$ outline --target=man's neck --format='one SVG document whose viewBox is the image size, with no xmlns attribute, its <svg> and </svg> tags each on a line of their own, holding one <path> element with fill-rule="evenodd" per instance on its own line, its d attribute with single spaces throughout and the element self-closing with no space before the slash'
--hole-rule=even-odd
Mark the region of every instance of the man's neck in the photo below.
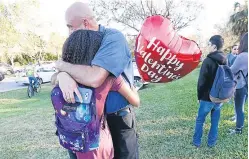
<svg viewBox="0 0 249 159">
<path fill-rule="evenodd" d="M 95 25 L 90 29 L 94 31 L 99 31 L 99 25 L 97 24 Z"/>
</svg>

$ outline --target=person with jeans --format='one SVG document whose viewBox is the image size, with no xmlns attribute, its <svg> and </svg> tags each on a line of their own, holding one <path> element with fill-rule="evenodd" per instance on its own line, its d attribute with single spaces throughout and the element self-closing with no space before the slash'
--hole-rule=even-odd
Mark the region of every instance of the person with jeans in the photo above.
<svg viewBox="0 0 249 159">
<path fill-rule="evenodd" d="M 209 53 L 203 62 L 202 66 L 201 67 L 198 82 L 197 91 L 199 103 L 199 108 L 196 120 L 195 130 L 193 138 L 193 145 L 199 148 L 201 144 L 201 140 L 203 132 L 203 127 L 206 117 L 210 112 L 211 114 L 211 125 L 210 130 L 208 136 L 208 146 L 211 147 L 215 146 L 218 136 L 218 126 L 220 118 L 220 111 L 222 104 L 223 103 L 215 103 L 211 102 L 209 95 L 216 75 L 217 67 L 218 69 L 218 64 L 223 65 L 227 64 L 227 60 L 225 55 L 221 50 L 223 46 L 224 42 L 223 38 L 219 35 L 215 35 L 210 38 L 208 46 L 209 48 Z"/>
<path fill-rule="evenodd" d="M 231 49 L 231 54 L 230 52 L 227 56 L 227 62 L 229 67 L 231 67 L 233 64 L 235 60 L 238 53 L 238 45 L 233 45 Z M 236 121 L 236 112 L 235 114 L 232 118 L 231 116 L 231 121 L 237 122 Z M 231 104 L 233 103 L 233 98 L 231 98 L 228 103 Z"/>
<path fill-rule="evenodd" d="M 236 121 L 236 128 L 232 130 L 230 130 L 230 133 L 233 134 L 235 133 L 240 134 L 242 133 L 242 129 L 244 125 L 244 106 L 247 99 L 248 93 L 248 77 L 247 79 L 248 73 L 248 33 L 247 33 L 243 35 L 240 41 L 239 50 L 239 54 L 231 67 L 231 69 L 234 75 L 237 82 L 237 83 L 234 100 L 235 101 Z"/>
<path fill-rule="evenodd" d="M 37 87 L 38 83 L 37 77 L 39 77 L 38 73 L 37 72 L 37 68 L 32 65 L 32 63 L 29 63 L 29 64 L 26 69 L 26 74 L 29 80 L 29 84 L 32 86 L 33 81 L 34 82 L 34 86 Z"/>
<path fill-rule="evenodd" d="M 95 19 L 93 12 L 89 7 L 87 3 L 76 2 L 67 9 L 65 17 L 70 34 L 75 31 L 80 29 L 84 29 L 103 32 L 104 36 L 100 47 L 97 53 L 91 63 L 91 66 L 79 65 L 74 65 L 60 60 L 56 62 L 56 67 L 60 72 L 57 77 L 65 100 L 70 103 L 75 103 L 74 93 L 78 94 L 77 82 L 86 86 L 96 88 L 102 85 L 106 78 L 110 75 L 118 76 L 122 75 L 123 79 L 131 86 L 133 85 L 133 78 L 132 57 L 126 40 L 122 33 L 116 29 L 106 28 L 102 25 L 98 25 Z M 135 116 L 134 109 L 124 97 L 117 92 L 109 92 L 105 105 L 105 112 L 107 116 L 107 120 L 111 133 L 114 149 L 114 158 L 121 159 L 138 159 L 138 148 L 137 137 L 135 127 Z"/>
</svg>

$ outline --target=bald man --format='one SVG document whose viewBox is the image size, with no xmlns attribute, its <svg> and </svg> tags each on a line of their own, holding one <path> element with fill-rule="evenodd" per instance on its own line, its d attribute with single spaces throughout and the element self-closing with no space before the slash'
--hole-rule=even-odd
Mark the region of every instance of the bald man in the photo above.
<svg viewBox="0 0 249 159">
<path fill-rule="evenodd" d="M 65 100 L 70 103 L 75 103 L 74 92 L 77 96 L 81 96 L 77 88 L 77 82 L 90 87 L 96 88 L 102 85 L 102 84 L 108 76 L 113 76 L 117 77 L 120 75 L 131 85 L 133 85 L 133 76 L 132 59 L 126 39 L 121 32 L 115 29 L 106 28 L 96 22 L 93 12 L 89 7 L 87 3 L 76 2 L 69 7 L 66 12 L 65 17 L 70 34 L 75 31 L 81 29 L 93 30 L 103 32 L 104 35 L 101 46 L 94 58 L 91 66 L 75 65 L 61 61 L 56 61 L 56 68 L 62 72 L 58 74 L 57 78 Z M 106 100 L 106 106 L 105 108 L 107 116 L 107 120 L 111 133 L 113 141 L 115 159 L 138 159 L 138 152 L 137 137 L 135 129 L 135 116 L 133 108 L 124 97 L 117 92 L 110 92 Z"/>
</svg>

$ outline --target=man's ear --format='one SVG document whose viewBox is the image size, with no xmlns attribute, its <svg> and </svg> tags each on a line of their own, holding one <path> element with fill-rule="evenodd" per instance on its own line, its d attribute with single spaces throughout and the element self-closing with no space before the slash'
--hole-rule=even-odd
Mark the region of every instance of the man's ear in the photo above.
<svg viewBox="0 0 249 159">
<path fill-rule="evenodd" d="M 89 21 L 87 19 L 83 19 L 83 24 L 86 29 L 89 29 Z"/>
</svg>

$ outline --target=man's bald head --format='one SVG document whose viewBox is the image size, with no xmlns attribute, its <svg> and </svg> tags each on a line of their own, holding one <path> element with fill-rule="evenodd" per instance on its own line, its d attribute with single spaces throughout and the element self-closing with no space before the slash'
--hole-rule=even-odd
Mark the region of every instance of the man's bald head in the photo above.
<svg viewBox="0 0 249 159">
<path fill-rule="evenodd" d="M 88 3 L 76 2 L 75 2 L 68 8 L 66 12 L 65 17 L 66 22 L 69 29 L 70 34 L 74 31 L 81 29 L 96 30 L 98 30 L 97 22 L 95 20 L 94 14 L 92 10 L 89 6 Z"/>
</svg>

